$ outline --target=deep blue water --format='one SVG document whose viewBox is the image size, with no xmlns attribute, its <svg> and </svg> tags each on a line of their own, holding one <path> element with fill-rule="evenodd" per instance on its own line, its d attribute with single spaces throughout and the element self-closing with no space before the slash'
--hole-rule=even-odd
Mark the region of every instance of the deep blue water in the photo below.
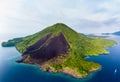
<svg viewBox="0 0 120 82">
<path fill-rule="evenodd" d="M 87 78 L 81 79 L 77 79 L 72 77 L 68 75 L 66 75 L 59 73 L 50 73 L 41 71 L 40 68 L 34 65 L 25 64 L 21 63 L 21 64 L 15 62 L 16 60 L 21 58 L 21 55 L 14 47 L 4 48 L 0 46 L 0 82 L 120 82 L 120 36 L 113 36 L 110 38 L 116 40 L 119 44 L 116 45 L 112 47 L 107 49 L 108 51 L 109 49 L 110 53 L 109 55 L 101 55 L 98 57 L 90 57 L 86 59 L 89 61 L 94 61 L 101 64 L 102 65 L 102 69 L 89 75 Z M 0 44 L 3 41 L 7 40 L 11 38 L 15 37 L 17 36 L 11 36 L 7 37 L 0 37 Z M 116 73 L 115 70 L 115 69 L 117 69 Z"/>
</svg>

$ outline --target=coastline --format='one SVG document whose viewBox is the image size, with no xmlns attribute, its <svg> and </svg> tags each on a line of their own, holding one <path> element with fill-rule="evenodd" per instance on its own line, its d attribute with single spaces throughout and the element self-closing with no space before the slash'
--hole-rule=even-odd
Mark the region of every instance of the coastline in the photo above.
<svg viewBox="0 0 120 82">
<path fill-rule="evenodd" d="M 99 68 L 93 68 L 90 70 L 89 70 L 88 74 L 80 74 L 75 70 L 68 67 L 62 68 L 61 70 L 57 71 L 51 66 L 49 65 L 51 64 L 47 63 L 39 64 L 34 61 L 35 62 L 31 61 L 25 61 L 23 60 L 19 62 L 17 61 L 15 62 L 21 63 L 30 64 L 38 66 L 40 70 L 51 73 L 60 73 L 68 75 L 73 77 L 76 78 L 80 79 L 85 78 L 90 75 L 90 74 L 95 72 L 101 69 L 101 65 Z"/>
</svg>

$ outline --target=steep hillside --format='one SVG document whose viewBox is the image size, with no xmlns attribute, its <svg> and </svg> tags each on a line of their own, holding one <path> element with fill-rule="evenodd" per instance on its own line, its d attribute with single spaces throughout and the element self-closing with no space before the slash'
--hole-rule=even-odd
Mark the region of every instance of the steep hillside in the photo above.
<svg viewBox="0 0 120 82">
<path fill-rule="evenodd" d="M 99 38 L 95 39 L 93 38 L 89 38 L 82 34 L 80 34 L 76 32 L 72 29 L 66 25 L 62 23 L 58 23 L 48 27 L 41 31 L 35 34 L 22 38 L 22 40 L 17 43 L 15 43 L 15 45 L 18 51 L 22 53 L 22 57 L 24 57 L 19 61 L 17 62 L 21 62 L 35 64 L 40 66 L 42 70 L 46 71 L 55 72 L 61 72 L 72 75 L 74 77 L 81 78 L 86 76 L 91 72 L 100 69 L 100 65 L 94 62 L 85 60 L 85 57 L 90 56 L 97 56 L 100 54 L 108 54 L 109 52 L 104 48 L 109 47 L 116 43 L 117 42 L 115 42 L 111 40 L 107 40 Z M 15 42 L 14 39 L 13 41 Z"/>
</svg>

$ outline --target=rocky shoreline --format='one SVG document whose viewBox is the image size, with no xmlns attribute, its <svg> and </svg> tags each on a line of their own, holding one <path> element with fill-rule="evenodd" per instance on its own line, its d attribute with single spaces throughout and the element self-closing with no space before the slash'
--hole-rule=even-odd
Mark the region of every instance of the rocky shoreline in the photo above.
<svg viewBox="0 0 120 82">
<path fill-rule="evenodd" d="M 82 75 L 84 74 L 79 74 L 77 71 L 72 69 L 68 67 L 63 68 L 59 71 L 57 71 L 51 66 L 50 65 L 47 61 L 47 63 L 44 63 L 38 64 L 37 61 L 33 60 L 32 61 L 28 60 L 30 61 L 26 60 L 22 59 L 23 60 L 19 60 L 15 62 L 21 63 L 32 64 L 38 66 L 42 71 L 54 73 L 61 73 L 72 76 L 72 77 L 77 78 L 85 78 L 90 74 L 94 72 L 99 70 L 101 67 L 99 68 L 94 68 L 90 70 L 88 74 Z"/>
</svg>

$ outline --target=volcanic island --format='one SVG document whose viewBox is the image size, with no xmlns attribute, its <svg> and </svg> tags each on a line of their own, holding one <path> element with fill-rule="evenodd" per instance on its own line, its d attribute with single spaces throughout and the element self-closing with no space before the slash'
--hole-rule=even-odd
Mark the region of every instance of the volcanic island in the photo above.
<svg viewBox="0 0 120 82">
<path fill-rule="evenodd" d="M 99 56 L 99 54 L 109 54 L 109 52 L 105 49 L 117 43 L 116 42 L 112 40 L 100 38 L 92 38 L 88 37 L 81 33 L 78 33 L 72 29 L 68 26 L 62 23 L 57 23 L 53 25 L 48 27 L 43 30 L 32 35 L 27 36 L 25 37 L 15 38 L 2 43 L 3 48 L 4 47 L 8 47 L 15 46 L 18 51 L 22 54 L 22 59 L 16 61 L 19 63 L 24 63 L 33 64 L 39 66 L 41 70 L 49 72 L 64 73 L 72 76 L 76 78 L 83 78 L 87 76 L 92 72 L 99 70 L 101 67 L 101 65 L 95 62 L 86 60 L 86 57 L 91 56 Z"/>
</svg>

